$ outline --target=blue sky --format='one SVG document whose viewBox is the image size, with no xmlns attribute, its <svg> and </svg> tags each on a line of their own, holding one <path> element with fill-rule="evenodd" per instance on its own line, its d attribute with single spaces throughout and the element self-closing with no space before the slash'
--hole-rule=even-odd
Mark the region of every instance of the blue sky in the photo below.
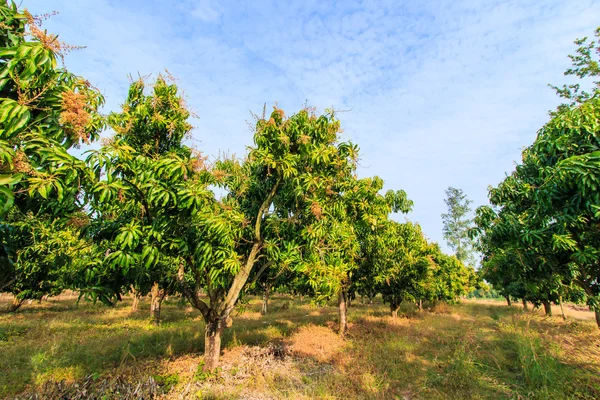
<svg viewBox="0 0 600 400">
<path fill-rule="evenodd" d="M 290 115 L 307 103 L 322 110 L 328 107 L 350 111 L 339 114 L 346 138 L 361 146 L 360 176 L 378 175 L 386 181 L 386 188 L 406 190 L 416 207 L 406 218 L 420 223 L 428 237 L 443 244 L 441 214 L 445 212 L 444 191 L 450 185 L 463 189 L 476 205 L 487 204 L 487 185 L 497 185 L 520 158 L 520 151 L 534 140 L 537 131 L 548 119 L 547 112 L 560 102 L 547 83 L 562 84 L 575 37 L 590 36 L 599 22 L 600 2 L 587 0 L 480 1 L 267 1 L 155 0 L 137 1 L 119 0 L 22 0 L 32 13 L 61 12 L 46 22 L 45 27 L 70 44 L 88 46 L 67 56 L 66 67 L 90 80 L 106 97 L 106 112 L 117 109 L 126 96 L 129 75 L 155 73 L 168 69 L 178 80 L 190 106 L 199 115 L 191 143 L 212 157 L 224 152 L 243 155 L 253 136 L 245 121 L 252 121 L 250 110 L 259 114 L 265 102 L 269 108 L 276 103 Z"/>
</svg>

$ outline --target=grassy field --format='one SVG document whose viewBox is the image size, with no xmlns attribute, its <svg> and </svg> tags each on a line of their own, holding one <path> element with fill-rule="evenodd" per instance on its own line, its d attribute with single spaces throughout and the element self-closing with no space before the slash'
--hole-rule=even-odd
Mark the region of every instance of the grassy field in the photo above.
<svg viewBox="0 0 600 400">
<path fill-rule="evenodd" d="M 524 312 L 517 306 L 510 307 L 495 301 L 467 301 L 455 306 L 440 305 L 436 309 L 419 313 L 411 305 L 403 308 L 403 317 L 392 320 L 384 304 L 362 305 L 356 301 L 349 310 L 350 330 L 345 341 L 335 334 L 336 309 L 332 306 L 317 308 L 306 302 L 280 297 L 272 300 L 269 314 L 261 317 L 259 301 L 253 299 L 234 320 L 234 326 L 225 333 L 222 367 L 210 377 L 198 370 L 203 348 L 203 323 L 198 313 L 175 299 L 167 300 L 163 310 L 164 323 L 159 328 L 151 325 L 147 317 L 148 300 L 142 303 L 140 311 L 132 314 L 128 300 L 112 309 L 99 305 L 77 304 L 73 298 L 53 299 L 40 303 L 26 304 L 16 315 L 0 315 L 0 398 L 135 398 L 280 399 L 384 399 L 501 398 L 524 399 L 600 398 L 600 332 L 595 326 L 591 312 L 567 308 L 567 321 L 558 316 L 547 318 L 536 312 Z M 5 296 L 0 307 L 8 302 Z"/>
</svg>

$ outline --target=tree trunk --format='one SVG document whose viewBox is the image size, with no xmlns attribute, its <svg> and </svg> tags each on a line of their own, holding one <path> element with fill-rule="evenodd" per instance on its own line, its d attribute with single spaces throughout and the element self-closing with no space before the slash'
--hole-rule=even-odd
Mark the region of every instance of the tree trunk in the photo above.
<svg viewBox="0 0 600 400">
<path fill-rule="evenodd" d="M 543 304 L 546 316 L 552 316 L 552 309 L 550 301 L 543 301 L 542 304 Z"/>
<path fill-rule="evenodd" d="M 165 290 L 160 288 L 157 282 L 155 282 L 152 287 L 151 292 L 151 301 L 150 316 L 154 324 L 155 325 L 159 325 L 161 320 L 161 306 L 163 301 L 166 294 Z"/>
<path fill-rule="evenodd" d="M 373 303 L 373 296 L 369 296 L 369 304 L 372 305 Z"/>
<path fill-rule="evenodd" d="M 395 301 L 392 301 L 390 304 L 391 317 L 396 318 L 397 318 L 398 314 L 399 306 Z"/>
<path fill-rule="evenodd" d="M 264 315 L 267 313 L 269 297 L 270 287 L 269 285 L 265 285 L 263 293 L 262 306 L 261 310 L 261 314 Z"/>
<path fill-rule="evenodd" d="M 525 298 L 522 298 L 522 302 L 524 311 L 527 311 L 528 309 L 528 307 L 527 302 Z"/>
<path fill-rule="evenodd" d="M 19 309 L 23 302 L 23 299 L 19 299 L 15 297 L 14 296 L 12 303 L 9 305 L 8 310 L 9 313 L 13 313 L 15 312 Z"/>
<path fill-rule="evenodd" d="M 220 356 L 221 344 L 221 335 L 224 328 L 219 319 L 213 320 L 206 323 L 205 332 L 205 343 L 204 362 L 203 371 L 208 372 L 214 371 L 218 366 Z"/>
<path fill-rule="evenodd" d="M 132 295 L 132 307 L 131 311 L 133 312 L 137 312 L 138 311 L 140 299 L 141 295 L 139 291 L 137 291 L 132 285 L 131 289 Z"/>
<path fill-rule="evenodd" d="M 512 304 L 510 296 L 505 296 L 506 301 L 507 299 L 507 304 L 508 306 L 512 306 Z"/>
<path fill-rule="evenodd" d="M 347 330 L 347 318 L 346 314 L 347 312 L 346 295 L 344 291 L 340 290 L 338 297 L 339 319 L 339 332 L 340 336 L 344 336 Z"/>
<path fill-rule="evenodd" d="M 564 311 L 562 299 L 560 302 L 560 307 L 563 320 L 566 320 L 567 319 Z"/>
<path fill-rule="evenodd" d="M 243 266 L 239 269 L 225 294 L 224 299 L 217 301 L 219 294 L 208 285 L 207 290 L 210 301 L 210 307 L 199 298 L 196 291 L 192 291 L 185 283 L 181 266 L 178 276 L 183 289 L 193 305 L 201 311 L 206 322 L 205 337 L 204 371 L 212 371 L 218 366 L 221 343 L 221 333 L 227 327 L 231 326 L 231 320 L 230 313 L 234 308 L 240 294 L 247 282 L 253 267 L 260 254 L 264 242 L 261 236 L 261 226 L 263 218 L 269 209 L 281 183 L 281 178 L 278 179 L 262 203 L 258 211 L 254 228 L 254 237 L 253 244 Z"/>
<path fill-rule="evenodd" d="M 346 300 L 347 298 L 346 304 L 346 308 L 347 308 L 351 307 L 352 303 L 352 299 L 350 295 L 346 294 Z"/>
<path fill-rule="evenodd" d="M 600 309 L 596 309 L 595 312 L 595 317 L 598 328 L 600 329 Z"/>
<path fill-rule="evenodd" d="M 423 311 L 422 299 L 419 299 L 418 304 L 418 309 L 420 312 Z"/>
</svg>

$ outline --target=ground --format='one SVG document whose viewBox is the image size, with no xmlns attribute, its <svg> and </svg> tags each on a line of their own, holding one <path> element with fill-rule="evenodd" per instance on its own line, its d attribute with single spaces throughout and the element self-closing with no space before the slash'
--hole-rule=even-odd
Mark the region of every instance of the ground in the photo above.
<svg viewBox="0 0 600 400">
<path fill-rule="evenodd" d="M 176 298 L 167 299 L 163 308 L 164 324 L 155 328 L 148 319 L 149 300 L 144 299 L 138 312 L 131 312 L 128 299 L 114 308 L 86 303 L 76 304 L 75 297 L 64 296 L 37 303 L 25 304 L 17 314 L 0 316 L 0 398 L 110 398 L 305 399 L 451 399 L 600 398 L 600 332 L 593 321 L 593 314 L 583 308 L 565 307 L 567 319 L 563 321 L 557 306 L 554 317 L 544 317 L 539 310 L 523 312 L 520 306 L 509 307 L 500 301 L 468 300 L 456 305 L 442 305 L 419 313 L 413 305 L 404 305 L 398 319 L 388 318 L 386 306 L 378 302 L 363 305 L 356 300 L 349 309 L 350 329 L 345 341 L 335 333 L 336 309 L 333 305 L 318 308 L 308 301 L 281 296 L 274 299 L 266 316 L 259 315 L 260 301 L 252 298 L 235 317 L 233 327 L 226 331 L 221 366 L 215 374 L 202 374 L 203 324 L 200 314 Z M 3 309 L 11 300 L 4 294 L 0 300 Z"/>
</svg>

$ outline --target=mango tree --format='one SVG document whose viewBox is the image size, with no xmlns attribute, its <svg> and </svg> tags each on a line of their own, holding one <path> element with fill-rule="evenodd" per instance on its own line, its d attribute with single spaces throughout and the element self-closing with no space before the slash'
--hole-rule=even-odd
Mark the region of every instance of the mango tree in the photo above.
<svg viewBox="0 0 600 400">
<path fill-rule="evenodd" d="M 330 227 L 336 223 L 321 206 L 340 194 L 337 183 L 352 170 L 357 149 L 352 144 L 339 142 L 339 121 L 330 113 L 318 116 L 305 109 L 287 119 L 281 110 L 275 109 L 269 118 L 257 120 L 254 143 L 245 159 L 228 158 L 220 160 L 211 168 L 189 176 L 187 181 L 174 187 L 177 194 L 177 213 L 167 234 L 171 241 L 168 247 L 180 260 L 178 275 L 183 293 L 192 305 L 202 313 L 206 323 L 204 369 L 210 371 L 218 365 L 223 330 L 231 325 L 233 310 L 239 298 L 248 287 L 250 277 L 263 262 L 276 264 L 308 277 L 308 281 L 320 292 L 333 291 L 339 287 L 339 280 L 325 281 L 320 276 L 334 276 L 339 264 L 329 263 L 328 252 L 333 251 L 324 241 Z M 207 184 L 219 185 L 228 193 L 218 201 L 207 188 Z M 337 234 L 340 241 L 350 241 L 351 233 L 338 229 Z M 172 212 L 163 208 L 164 213 Z"/>
<path fill-rule="evenodd" d="M 401 212 L 405 213 L 409 212 L 413 204 L 407 197 L 406 193 L 402 190 L 395 191 L 389 190 L 383 194 L 381 193 L 384 183 L 382 179 L 376 176 L 372 178 L 353 179 L 348 182 L 348 188 L 341 202 L 345 210 L 345 220 L 355 234 L 359 247 L 358 251 L 353 254 L 345 254 L 346 262 L 349 267 L 342 281 L 343 285 L 339 294 L 340 334 L 344 334 L 347 328 L 346 310 L 349 299 L 349 293 L 355 292 L 362 285 L 364 289 L 371 285 L 364 285 L 364 277 L 372 278 L 371 270 L 374 266 L 371 256 L 373 250 L 372 246 L 382 232 L 386 232 L 394 223 L 389 220 L 391 213 Z"/>
<path fill-rule="evenodd" d="M 436 243 L 433 247 L 432 258 L 433 264 L 438 267 L 434 268 L 433 280 L 435 285 L 434 294 L 434 300 L 439 300 L 452 303 L 457 301 L 471 290 L 470 283 L 470 277 L 473 271 L 455 256 L 444 254 Z"/>
<path fill-rule="evenodd" d="M 385 302 L 389 303 L 392 317 L 396 317 L 402 302 L 406 301 L 415 302 L 425 297 L 425 286 L 432 272 L 431 246 L 427 242 L 423 235 L 419 226 L 410 222 L 400 223 L 390 220 L 375 229 L 373 233 L 366 236 L 364 266 L 361 271 L 365 276 L 366 281 L 370 282 L 376 292 L 381 293 Z"/>
<path fill-rule="evenodd" d="M 551 315 L 551 302 L 560 303 L 559 290 L 562 284 L 554 269 L 557 255 L 541 237 L 536 235 L 536 230 L 527 224 L 527 220 L 523 216 L 523 211 L 519 212 L 517 197 L 512 197 L 514 201 L 508 202 L 506 196 L 503 201 L 503 207 L 500 211 L 496 211 L 490 207 L 486 206 L 478 208 L 476 220 L 477 228 L 472 231 L 477 240 L 477 246 L 483 255 L 481 272 L 482 276 L 487 282 L 491 283 L 500 294 L 505 297 L 510 307 L 512 298 L 520 298 L 525 309 L 528 301 L 533 303 L 537 307 L 543 304 L 547 314 Z M 516 183 L 510 176 L 498 188 L 491 191 L 492 200 L 498 201 L 498 194 Z"/>
<path fill-rule="evenodd" d="M 20 245 L 14 249 L 14 266 L 16 273 L 15 279 L 4 289 L 13 294 L 14 299 L 8 310 L 10 312 L 16 311 L 26 299 L 40 300 L 45 296 L 57 295 L 66 289 L 72 289 L 74 278 L 78 271 L 89 263 L 94 262 L 95 255 L 93 247 L 82 233 L 82 228 L 79 223 L 88 221 L 82 213 L 80 217 L 72 217 L 66 221 L 46 215 L 35 215 L 31 213 L 21 215 L 13 220 L 11 211 L 6 222 L 10 229 L 11 240 Z"/>
<path fill-rule="evenodd" d="M 251 276 L 249 286 L 249 291 L 262 297 L 261 314 L 266 315 L 268 311 L 270 298 L 273 292 L 290 293 L 296 293 L 300 290 L 304 295 L 304 290 L 309 288 L 302 285 L 298 285 L 299 281 L 296 274 L 286 265 L 273 262 L 273 260 L 266 260 L 260 260 L 255 270 Z"/>
<path fill-rule="evenodd" d="M 0 6 L 0 145 L 0 290 L 11 291 L 20 298 L 41 297 L 43 292 L 53 292 L 57 286 L 49 281 L 55 279 L 54 262 L 39 261 L 45 251 L 36 246 L 41 244 L 32 238 L 43 236 L 53 242 L 57 258 L 62 256 L 57 249 L 67 249 L 70 243 L 56 244 L 57 239 L 76 236 L 73 229 L 82 227 L 80 215 L 84 206 L 81 201 L 82 185 L 89 177 L 84 163 L 69 153 L 69 149 L 96 139 L 103 126 L 103 117 L 97 112 L 103 101 L 102 95 L 85 80 L 58 66 L 57 59 L 72 48 L 40 28 L 40 19 L 18 9 L 15 4 L 2 1 Z M 33 232 L 36 227 L 45 232 Z"/>
<path fill-rule="evenodd" d="M 104 286 L 112 287 L 116 295 L 131 289 L 135 297 L 151 293 L 150 317 L 156 325 L 160 322 L 160 314 L 162 301 L 168 292 L 175 289 L 177 268 L 176 261 L 165 250 L 164 232 L 168 231 L 171 220 L 170 208 L 174 208 L 177 200 L 176 187 L 187 179 L 188 168 L 192 174 L 193 165 L 200 160 L 192 157 L 192 150 L 181 143 L 192 128 L 187 120 L 190 114 L 177 92 L 176 85 L 168 83 L 165 77 L 159 75 L 152 87 L 151 94 L 145 94 L 146 85 L 141 78 L 131 84 L 127 98 L 120 113 L 112 113 L 107 120 L 115 133 L 99 150 L 90 152 L 87 161 L 97 180 L 90 190 L 90 200 L 95 218 L 92 237 L 105 252 L 104 270 L 113 271 L 109 276 L 111 283 L 104 281 Z"/>
<path fill-rule="evenodd" d="M 490 192 L 490 201 L 501 209 L 501 213 L 512 215 L 513 225 L 496 231 L 510 236 L 509 246 L 494 244 L 489 249 L 491 256 L 499 248 L 506 252 L 511 252 L 523 260 L 524 278 L 527 283 L 536 282 L 536 288 L 543 288 L 544 296 L 562 296 L 562 287 L 576 283 L 586 292 L 589 306 L 596 312 L 597 321 L 600 328 L 600 271 L 598 261 L 600 257 L 600 195 L 598 189 L 600 182 L 600 99 L 600 83 L 596 80 L 600 73 L 598 58 L 600 46 L 595 42 L 582 39 L 575 42 L 579 47 L 575 56 L 570 56 L 574 66 L 566 71 L 566 75 L 574 75 L 582 79 L 582 84 L 587 79 L 591 80 L 589 89 L 583 89 L 580 83 L 556 88 L 559 95 L 570 101 L 551 114 L 552 118 L 539 132 L 534 143 L 524 151 L 522 164 L 495 189 Z M 545 298 L 545 302 L 548 306 L 551 298 Z"/>
</svg>

